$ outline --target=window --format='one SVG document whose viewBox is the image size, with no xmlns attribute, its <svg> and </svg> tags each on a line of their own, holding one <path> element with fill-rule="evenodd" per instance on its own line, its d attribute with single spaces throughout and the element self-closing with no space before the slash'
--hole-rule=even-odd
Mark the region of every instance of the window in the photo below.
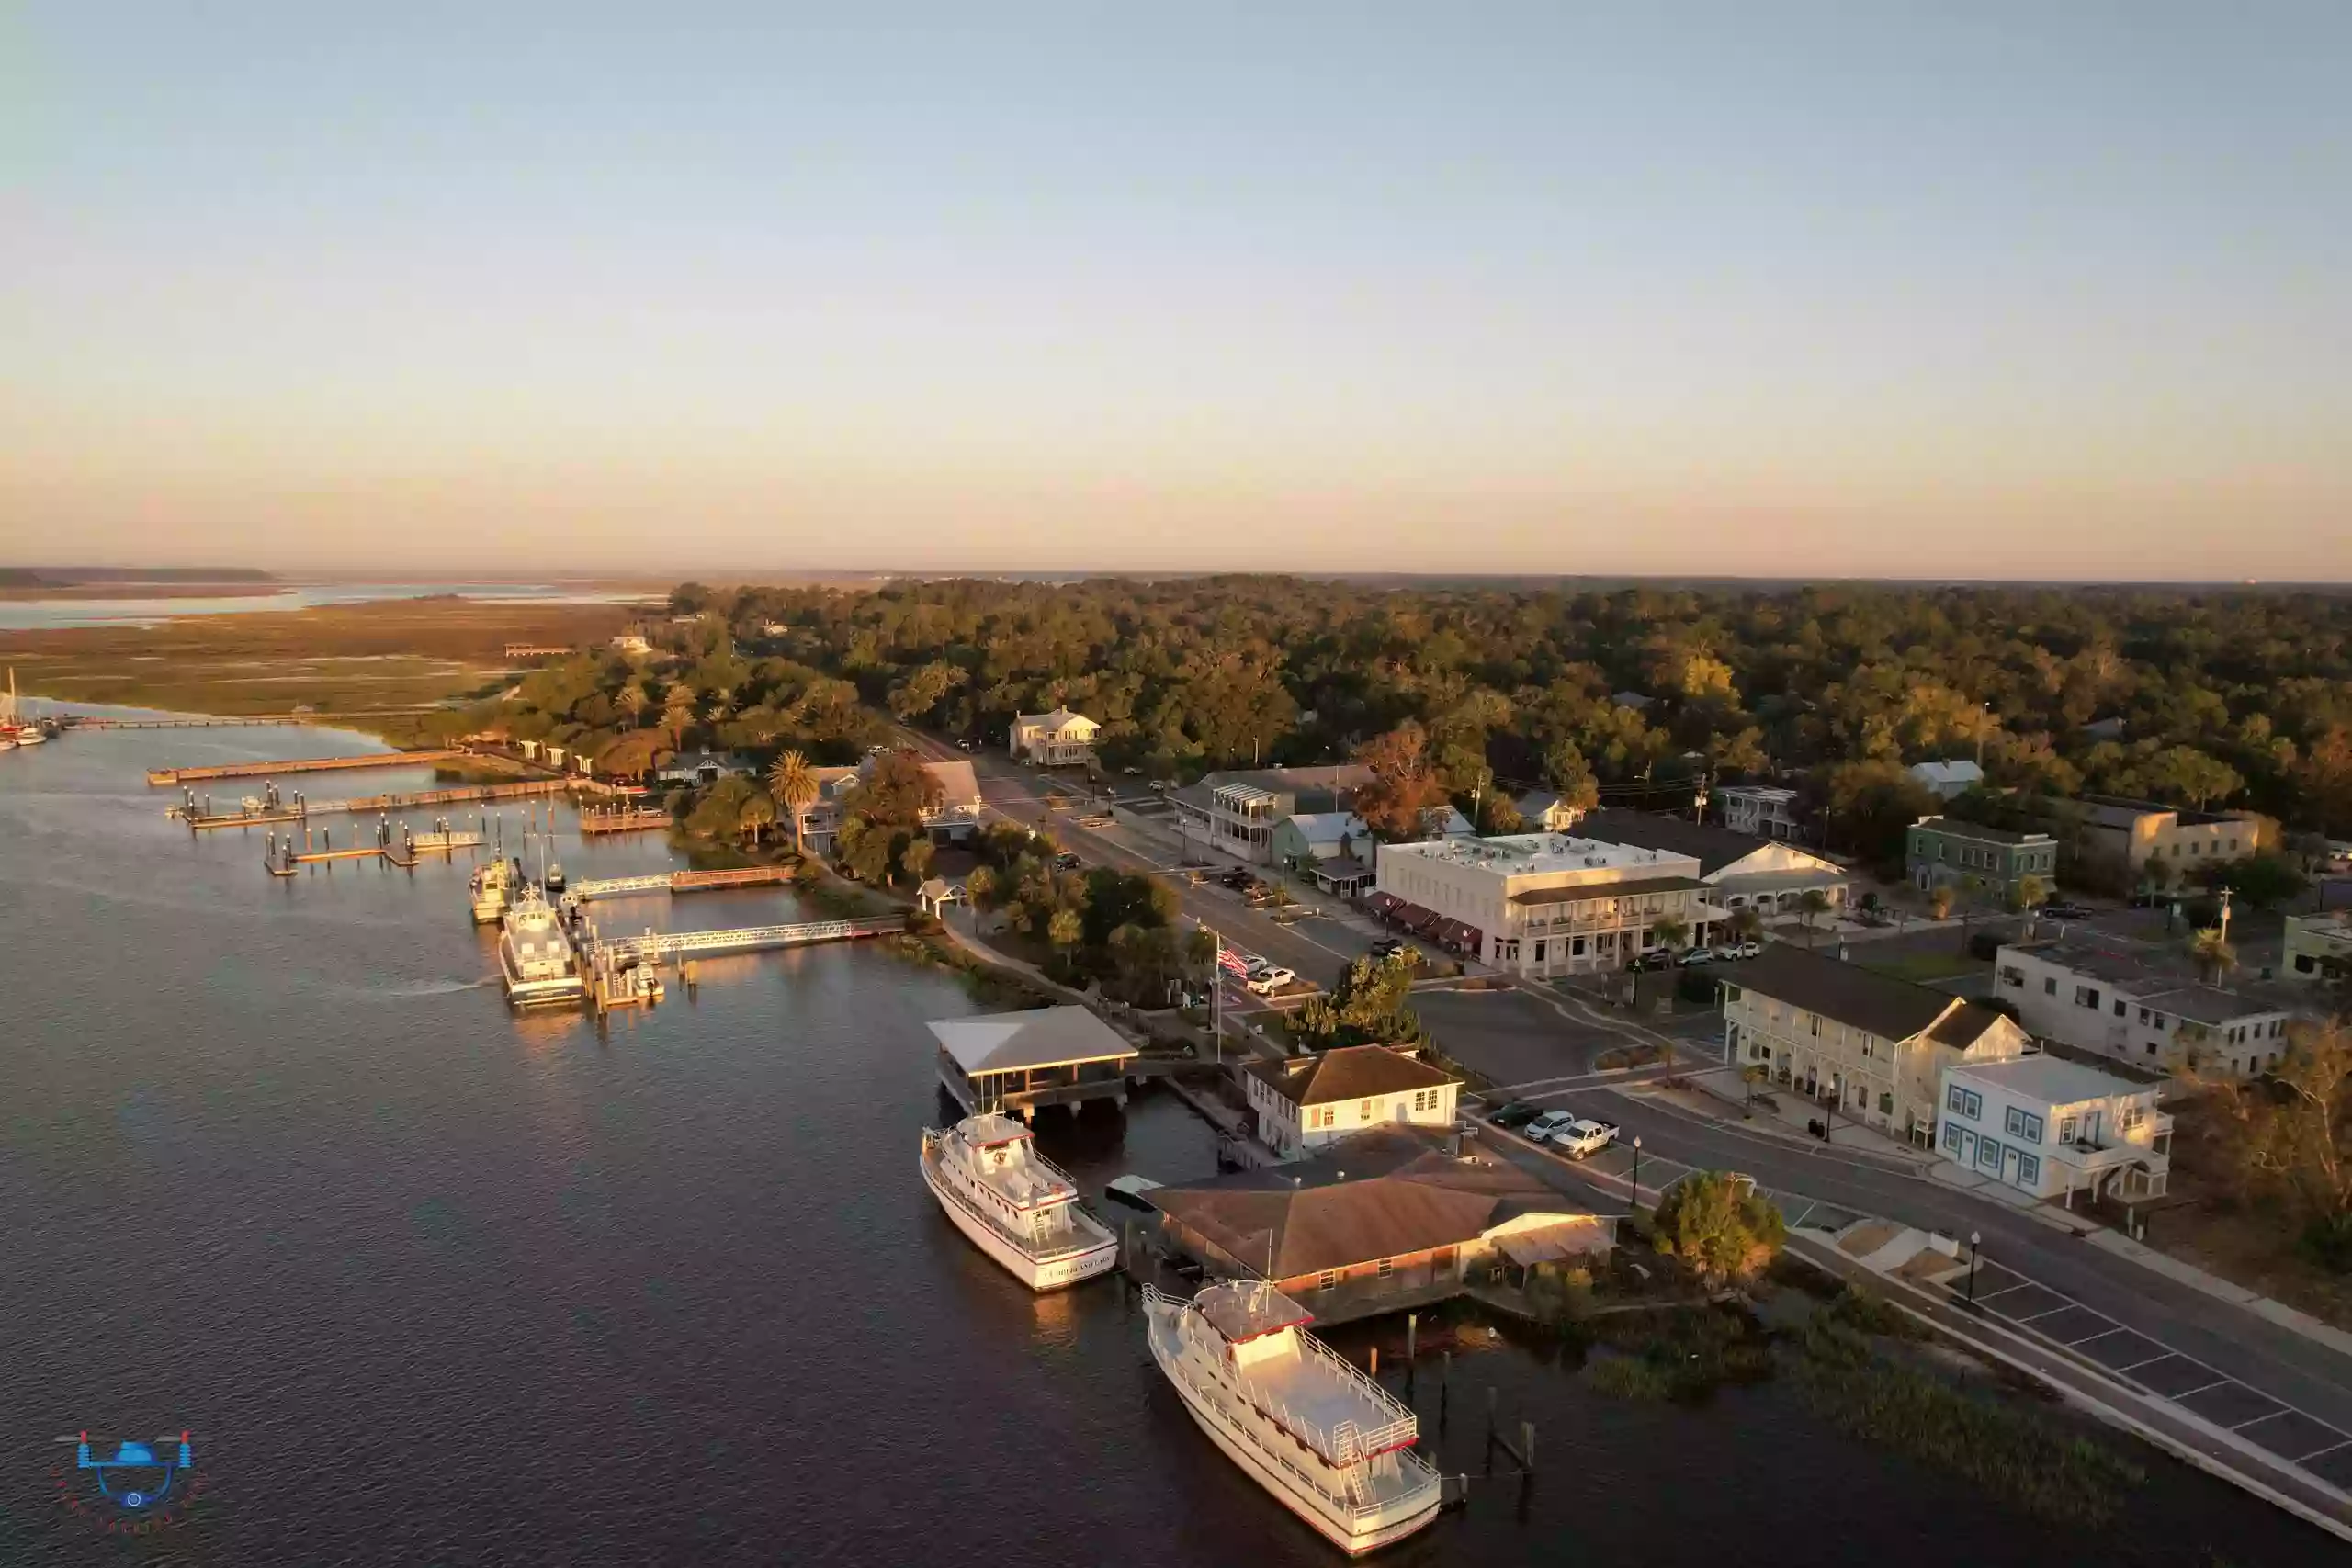
<svg viewBox="0 0 2352 1568">
<path fill-rule="evenodd" d="M 1947 1153 L 1957 1153 L 1960 1146 L 1961 1130 L 1956 1122 L 1948 1120 L 1943 1123 L 1942 1135 L 1942 1145 Z"/>
<path fill-rule="evenodd" d="M 1879 1110 L 1881 1114 L 1891 1116 L 1894 1109 L 1894 1099 L 1891 1093 L 1883 1091 L 1880 1096 Z"/>
<path fill-rule="evenodd" d="M 2063 1117 L 2060 1126 L 2059 1140 L 2062 1144 L 2069 1144 L 2075 1141 L 2079 1119 L 2073 1115 Z"/>
<path fill-rule="evenodd" d="M 2120 1124 L 2124 1131 L 2131 1131 L 2142 1125 L 2145 1115 L 2144 1107 L 2137 1104 L 2129 1104 L 2122 1108 L 2120 1114 Z"/>
<path fill-rule="evenodd" d="M 1982 1103 L 1980 1095 L 1954 1084 L 1948 1088 L 1947 1105 L 1949 1110 L 1973 1120 L 1980 1115 Z"/>
<path fill-rule="evenodd" d="M 2167 1016 L 2160 1011 L 2152 1014 L 2151 1026 L 2160 1032 L 2167 1027 Z"/>
<path fill-rule="evenodd" d="M 1382 1280 L 1388 1280 L 1393 1274 L 1393 1263 L 1391 1259 L 1384 1258 L 1378 1261 L 1376 1271 L 1377 1277 Z"/>
<path fill-rule="evenodd" d="M 2312 954 L 2297 954 L 2292 961 L 2296 973 L 2308 974 L 2314 972 L 2315 965 Z"/>
<path fill-rule="evenodd" d="M 1994 1139 L 1980 1136 L 1977 1143 L 1976 1162 L 1979 1168 L 1985 1169 L 1997 1174 L 2002 1168 L 2003 1145 Z"/>
<path fill-rule="evenodd" d="M 2019 1158 L 2018 1180 L 2020 1185 L 2030 1187 L 2038 1186 L 2040 1178 L 2038 1156 L 2020 1154 Z"/>
<path fill-rule="evenodd" d="M 1736 986 L 1725 984 L 1723 987 L 1724 998 L 1726 1002 L 1737 1002 L 1741 1000 L 1742 995 L 1741 989 Z"/>
<path fill-rule="evenodd" d="M 2150 1010 L 2143 1006 L 2138 1009 L 2138 1021 L 2143 1025 L 2147 1024 L 2150 1020 Z"/>
<path fill-rule="evenodd" d="M 2046 977 L 2044 983 L 2045 995 L 2055 996 L 2057 989 L 2057 980 L 2053 977 Z"/>
<path fill-rule="evenodd" d="M 2098 1006 L 2100 1001 L 2100 993 L 2097 988 L 2078 986 L 2075 989 L 2074 998 L 2075 1005 L 2096 1010 Z"/>
<path fill-rule="evenodd" d="M 1821 1025 L 1822 1020 L 1818 1014 L 1809 1014 L 1810 1033 L 1816 1038 L 1821 1034 Z"/>
<path fill-rule="evenodd" d="M 1965 1100 L 1964 1092 L 1958 1084 L 1948 1085 L 1947 1097 L 1947 1108 L 1954 1111 L 1962 1111 Z"/>
<path fill-rule="evenodd" d="M 2003 985 L 2019 988 L 2023 988 L 2025 978 L 2022 969 L 2013 966 L 2004 966 L 2000 972 L 2000 980 Z"/>
<path fill-rule="evenodd" d="M 1359 1120 L 1368 1122 L 1373 1118 L 1374 1101 L 1368 1099 L 1361 1101 L 1359 1108 Z"/>
<path fill-rule="evenodd" d="M 2005 1131 L 2011 1135 L 2031 1143 L 2039 1144 L 2041 1140 L 2044 1123 L 2042 1118 L 2015 1107 L 2008 1107 L 2005 1114 Z"/>
<path fill-rule="evenodd" d="M 2118 998 L 2113 1003 L 2112 1007 L 2113 1016 L 2122 1018 L 2126 1016 L 2127 1005 L 2123 999 Z"/>
<path fill-rule="evenodd" d="M 1587 939 L 1582 936 L 1577 936 L 1571 939 L 1571 956 L 1582 956 L 1586 954 L 1587 949 Z"/>
<path fill-rule="evenodd" d="M 1334 1270 L 1325 1270 L 1318 1273 L 1317 1285 L 1319 1290 L 1328 1292 L 1336 1289 L 1339 1280 L 1338 1272 Z"/>
</svg>

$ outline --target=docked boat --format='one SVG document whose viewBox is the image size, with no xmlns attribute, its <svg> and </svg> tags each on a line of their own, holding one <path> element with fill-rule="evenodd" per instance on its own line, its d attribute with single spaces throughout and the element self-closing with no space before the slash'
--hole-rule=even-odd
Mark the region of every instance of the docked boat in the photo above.
<svg viewBox="0 0 2352 1568">
<path fill-rule="evenodd" d="M 26 719 L 22 715 L 17 692 L 14 667 L 9 670 L 8 686 L 4 705 L 0 705 L 0 750 L 27 747 L 43 743 L 51 737 L 45 725 Z"/>
<path fill-rule="evenodd" d="M 1353 1555 L 1408 1537 L 1430 1523 L 1440 1509 L 1442 1487 L 1437 1472 L 1412 1449 L 1418 1438 L 1417 1416 L 1362 1371 L 1305 1331 L 1313 1314 L 1263 1280 L 1236 1280 L 1209 1285 L 1190 1301 L 1144 1286 L 1148 1348 L 1203 1431 L 1234 1461 L 1327 1540 Z"/>
<path fill-rule="evenodd" d="M 545 890 L 550 894 L 561 894 L 566 888 L 566 876 L 560 863 L 551 863 L 547 867 L 544 877 Z"/>
<path fill-rule="evenodd" d="M 537 886 L 526 883 L 505 913 L 498 949 L 508 1000 L 518 1007 L 577 1004 L 585 998 L 585 988 L 573 947 L 554 908 Z"/>
<path fill-rule="evenodd" d="M 469 878 L 469 896 L 473 918 L 478 924 L 502 919 L 507 908 L 514 879 L 507 862 L 498 857 L 477 868 Z"/>
<path fill-rule="evenodd" d="M 985 1253 L 1038 1292 L 1064 1287 L 1109 1271 L 1117 1260 L 1117 1240 L 1107 1227 L 1081 1204 L 1073 1180 L 1037 1152 L 1028 1127 L 999 1112 L 967 1118 L 949 1130 L 923 1129 L 921 1161 L 923 1179 L 951 1220 Z"/>
</svg>

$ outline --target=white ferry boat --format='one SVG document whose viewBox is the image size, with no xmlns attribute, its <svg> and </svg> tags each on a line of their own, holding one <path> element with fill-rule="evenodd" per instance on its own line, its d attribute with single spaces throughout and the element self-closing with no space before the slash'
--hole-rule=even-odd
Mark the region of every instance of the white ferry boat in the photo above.
<svg viewBox="0 0 2352 1568">
<path fill-rule="evenodd" d="M 1035 1150 L 1030 1130 L 1020 1122 L 997 1112 L 967 1118 L 951 1130 L 923 1129 L 921 1162 L 923 1179 L 951 1220 L 986 1253 L 1035 1291 L 1061 1288 L 1105 1272 L 1117 1262 L 1117 1241 L 1109 1229 L 1081 1205 L 1073 1181 Z"/>
<path fill-rule="evenodd" d="M 1265 1281 L 1239 1280 L 1209 1285 L 1190 1302 L 1145 1286 L 1148 1348 L 1203 1430 L 1227 1456 L 1324 1537 L 1352 1555 L 1390 1544 L 1426 1527 L 1440 1511 L 1440 1476 L 1412 1450 L 1419 1438 L 1416 1414 L 1304 1329 L 1312 1314 Z"/>
<path fill-rule="evenodd" d="M 477 868 L 469 878 L 469 896 L 473 918 L 478 924 L 501 919 L 509 905 L 512 878 L 509 866 L 504 858 L 496 858 Z"/>
<path fill-rule="evenodd" d="M 505 914 L 498 951 L 509 1001 L 519 1007 L 578 1003 L 585 998 L 585 987 L 576 964 L 576 955 L 557 912 L 537 887 L 526 883 Z"/>
</svg>

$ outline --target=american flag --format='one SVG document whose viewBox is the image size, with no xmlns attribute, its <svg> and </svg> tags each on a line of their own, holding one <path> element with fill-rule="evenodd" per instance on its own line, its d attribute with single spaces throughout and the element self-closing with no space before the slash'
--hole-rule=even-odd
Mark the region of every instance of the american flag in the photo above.
<svg viewBox="0 0 2352 1568">
<path fill-rule="evenodd" d="M 1237 950 L 1227 949 L 1220 946 L 1217 960 L 1218 965 L 1228 972 L 1246 978 L 1249 972 L 1248 964 Z"/>
</svg>

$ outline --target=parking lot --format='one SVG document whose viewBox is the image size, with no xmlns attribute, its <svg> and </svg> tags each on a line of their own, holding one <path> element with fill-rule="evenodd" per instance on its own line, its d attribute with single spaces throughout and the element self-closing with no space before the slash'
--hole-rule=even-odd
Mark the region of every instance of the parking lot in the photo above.
<svg viewBox="0 0 2352 1568">
<path fill-rule="evenodd" d="M 1541 999 L 1515 990 L 1470 991 L 1428 991 L 1415 993 L 1412 1005 L 1446 1055 L 1504 1086 L 1522 1086 L 1585 1075 L 1595 1071 L 1594 1061 L 1602 1052 L 1629 1043 L 1625 1037 L 1604 1029 L 1575 1021 Z"/>
</svg>

